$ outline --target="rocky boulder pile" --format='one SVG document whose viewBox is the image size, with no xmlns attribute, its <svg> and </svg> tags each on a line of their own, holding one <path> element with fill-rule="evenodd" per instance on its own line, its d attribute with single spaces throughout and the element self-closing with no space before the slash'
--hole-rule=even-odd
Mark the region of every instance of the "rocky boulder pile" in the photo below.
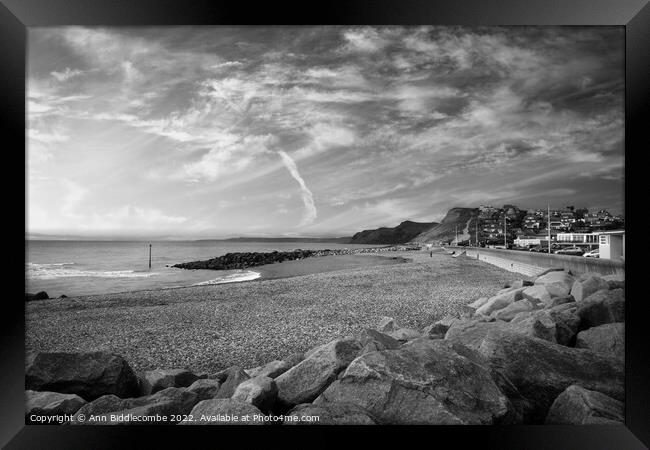
<svg viewBox="0 0 650 450">
<path fill-rule="evenodd" d="M 491 297 L 470 301 L 462 315 L 444 317 L 421 329 L 403 328 L 391 317 L 382 318 L 375 329 L 367 329 L 358 335 L 336 339 L 308 351 L 252 368 L 234 366 L 213 374 L 192 372 L 189 368 L 152 370 L 136 374 L 120 356 L 102 352 L 86 353 L 42 353 L 30 355 L 27 362 L 27 422 L 44 422 L 36 416 L 63 417 L 70 424 L 125 424 L 144 423 L 195 425 L 406 424 L 623 424 L 624 398 L 624 278 L 586 274 L 579 275 L 561 270 L 551 270 L 532 280 L 514 281 Z"/>
<path fill-rule="evenodd" d="M 285 261 L 299 260 L 312 257 L 339 255 L 348 255 L 370 253 L 378 253 L 402 251 L 413 251 L 420 250 L 420 246 L 402 245 L 390 245 L 392 246 L 349 249 L 338 249 L 308 250 L 296 249 L 291 251 L 255 252 L 242 252 L 230 253 L 214 258 L 207 260 L 196 261 L 171 265 L 175 268 L 188 269 L 226 270 L 237 269 L 242 269 Z M 26 302 L 27 296 L 32 294 L 26 294 Z"/>
</svg>

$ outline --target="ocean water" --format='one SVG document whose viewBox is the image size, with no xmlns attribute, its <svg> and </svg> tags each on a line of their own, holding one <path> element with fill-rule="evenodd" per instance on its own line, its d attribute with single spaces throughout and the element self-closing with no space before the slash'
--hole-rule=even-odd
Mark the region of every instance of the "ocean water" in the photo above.
<svg viewBox="0 0 650 450">
<path fill-rule="evenodd" d="M 168 267 L 177 263 L 213 258 L 231 252 L 254 252 L 289 251 L 295 249 L 317 249 L 362 248 L 371 246 L 327 243 L 308 243 L 292 242 L 288 243 L 197 241 L 62 241 L 30 240 L 25 242 L 26 258 L 26 292 L 46 291 L 50 297 L 100 294 L 149 289 L 153 289 L 247 281 L 263 277 L 256 269 L 215 271 L 211 270 L 187 270 Z M 150 243 L 152 247 L 152 268 L 148 268 Z"/>
</svg>

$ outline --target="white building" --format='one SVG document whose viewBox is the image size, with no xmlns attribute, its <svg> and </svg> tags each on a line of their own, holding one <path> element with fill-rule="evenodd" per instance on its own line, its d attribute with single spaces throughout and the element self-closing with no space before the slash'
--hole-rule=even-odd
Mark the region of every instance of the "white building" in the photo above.
<svg viewBox="0 0 650 450">
<path fill-rule="evenodd" d="M 599 243 L 599 238 L 600 232 L 586 233 L 580 233 L 574 232 L 572 233 L 557 233 L 556 240 L 558 244 L 563 245 L 570 245 L 582 247 L 587 247 L 591 249 L 597 247 Z"/>
<path fill-rule="evenodd" d="M 624 260 L 625 254 L 625 230 L 616 230 L 618 231 L 600 232 L 599 241 L 599 256 L 601 259 Z"/>
</svg>

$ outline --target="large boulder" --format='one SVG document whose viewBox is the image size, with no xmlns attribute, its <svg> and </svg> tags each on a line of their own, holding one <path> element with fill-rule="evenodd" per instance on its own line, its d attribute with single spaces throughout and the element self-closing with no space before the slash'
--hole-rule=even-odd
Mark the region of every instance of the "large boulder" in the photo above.
<svg viewBox="0 0 650 450">
<path fill-rule="evenodd" d="M 353 403 L 367 411 L 381 424 L 490 424 L 499 422 L 508 415 L 510 403 L 494 382 L 488 370 L 453 350 L 453 343 L 425 338 L 410 342 L 399 349 L 369 353 L 356 358 L 345 371 L 342 377 L 327 388 L 313 403 L 319 405 L 335 402 Z"/>
<path fill-rule="evenodd" d="M 367 353 L 375 351 L 399 348 L 401 344 L 398 340 L 388 335 L 372 329 L 365 329 L 361 334 L 357 336 L 357 339 L 363 347 L 359 354 Z"/>
<path fill-rule="evenodd" d="M 184 419 L 180 424 L 183 425 L 263 425 L 267 423 L 263 420 L 264 415 L 261 411 L 250 403 L 239 400 L 227 398 L 229 399 L 213 399 L 201 401 L 193 408 L 189 414 L 190 417 Z"/>
<path fill-rule="evenodd" d="M 579 384 L 588 389 L 598 391 L 618 399 L 624 399 L 624 370 L 620 361 L 600 355 L 589 350 L 572 348 L 559 345 L 540 339 L 502 330 L 491 330 L 477 349 L 489 362 L 490 367 L 501 372 L 509 379 L 522 395 L 533 403 L 534 409 L 531 415 L 531 420 L 540 423 L 544 420 L 550 406 L 557 396 L 572 384 Z"/>
<path fill-rule="evenodd" d="M 196 394 L 199 401 L 210 399 L 214 398 L 218 392 L 220 388 L 221 384 L 218 380 L 208 379 L 198 379 L 187 388 L 187 390 Z"/>
<path fill-rule="evenodd" d="M 585 348 L 593 351 L 597 353 L 602 354 L 619 359 L 624 359 L 625 353 L 625 325 L 623 322 L 606 324 L 587 329 L 578 333 L 575 346 L 578 348 Z"/>
<path fill-rule="evenodd" d="M 144 372 L 140 378 L 140 395 L 149 395 L 169 387 L 186 387 L 190 385 L 198 379 L 198 376 L 187 369 L 157 369 Z"/>
<path fill-rule="evenodd" d="M 523 297 L 522 292 L 527 288 L 520 288 L 516 289 L 510 289 L 491 298 L 483 305 L 476 310 L 476 314 L 488 316 L 498 309 L 504 308 L 514 302 L 522 299 Z"/>
<path fill-rule="evenodd" d="M 624 274 L 612 274 L 614 275 L 609 275 L 603 276 L 603 280 L 604 278 L 608 283 L 609 289 L 620 289 L 618 288 L 624 289 L 625 287 L 625 278 Z"/>
<path fill-rule="evenodd" d="M 504 308 L 496 311 L 492 315 L 495 319 L 499 320 L 508 321 L 512 320 L 518 313 L 530 311 L 534 309 L 534 305 L 529 301 L 524 299 L 512 303 Z"/>
<path fill-rule="evenodd" d="M 243 382 L 251 378 L 241 367 L 237 366 L 233 366 L 226 370 L 226 375 L 222 380 L 220 388 L 215 397 L 216 398 L 230 398 L 234 393 L 237 387 Z"/>
<path fill-rule="evenodd" d="M 75 394 L 64 394 L 55 392 L 26 390 L 26 416 L 29 421 L 29 416 L 34 415 L 48 416 L 65 415 L 63 414 L 71 415 L 77 412 L 83 406 L 87 403 L 84 399 Z"/>
<path fill-rule="evenodd" d="M 608 282 L 599 276 L 592 276 L 594 275 L 576 280 L 572 286 L 570 294 L 572 295 L 576 302 L 580 302 L 592 294 L 603 289 L 609 289 L 609 285 Z"/>
<path fill-rule="evenodd" d="M 249 403 L 255 406 L 264 413 L 269 413 L 276 400 L 278 391 L 275 381 L 271 378 L 264 376 L 258 376 L 242 382 L 236 389 L 231 398 Z"/>
<path fill-rule="evenodd" d="M 299 352 L 291 354 L 287 357 L 286 357 L 282 360 L 288 363 L 289 367 L 292 367 L 296 365 L 305 359 L 305 357 L 304 353 Z"/>
<path fill-rule="evenodd" d="M 609 323 L 621 322 L 625 322 L 625 302 L 623 289 L 614 289 L 612 290 L 600 290 L 591 295 L 579 303 L 576 313 L 581 319 L 580 329 L 582 330 Z"/>
<path fill-rule="evenodd" d="M 511 330 L 520 333 L 558 343 L 562 345 L 571 345 L 577 332 L 580 321 L 579 317 L 570 308 L 552 308 L 548 309 L 519 313 L 511 322 Z"/>
<path fill-rule="evenodd" d="M 28 356 L 26 367 L 26 388 L 32 390 L 76 394 L 87 400 L 93 400 L 103 395 L 112 394 L 122 397 L 132 397 L 138 394 L 138 378 L 127 362 L 120 356 L 104 352 L 72 353 L 54 352 L 56 353 L 35 353 Z"/>
<path fill-rule="evenodd" d="M 547 311 L 543 310 L 520 313 L 515 316 L 510 323 L 509 330 L 521 334 L 546 340 L 550 342 L 556 342 L 556 324 Z"/>
<path fill-rule="evenodd" d="M 575 278 L 567 272 L 563 271 L 553 271 L 536 278 L 534 284 L 537 285 L 541 285 L 545 286 L 551 297 L 565 296 L 569 294 L 572 288 Z"/>
<path fill-rule="evenodd" d="M 251 369 L 244 370 L 251 378 L 259 376 L 265 376 L 271 378 L 275 378 L 290 369 L 293 365 L 288 362 L 283 360 L 275 360 L 261 366 Z"/>
<path fill-rule="evenodd" d="M 374 425 L 376 423 L 369 413 L 359 406 L 352 403 L 346 403 L 333 402 L 316 405 L 308 403 L 298 405 L 289 412 L 283 423 L 285 425 Z M 315 421 L 314 417 L 318 417 Z"/>
<path fill-rule="evenodd" d="M 362 348 L 361 342 L 349 338 L 336 340 L 319 347 L 307 358 L 275 379 L 278 389 L 278 400 L 282 407 L 287 409 L 301 403 L 307 403 L 313 401 L 338 375 L 358 355 Z"/>
<path fill-rule="evenodd" d="M 551 294 L 545 286 L 540 284 L 541 285 L 535 285 L 527 288 L 522 291 L 523 298 L 529 300 L 533 305 L 537 305 L 542 304 L 546 306 L 551 302 Z"/>
<path fill-rule="evenodd" d="M 167 418 L 165 423 L 175 423 L 174 416 L 188 414 L 198 401 L 198 395 L 183 388 L 170 387 L 157 392 L 152 395 L 134 398 L 122 399 L 113 395 L 103 396 L 85 405 L 79 409 L 73 418 L 72 423 L 89 425 L 108 424 L 140 423 L 128 419 L 129 416 L 152 416 L 159 415 Z M 85 421 L 80 419 L 81 414 L 85 417 Z"/>
<path fill-rule="evenodd" d="M 567 346 L 573 346 L 575 337 L 578 332 L 580 322 L 581 322 L 580 318 L 575 314 L 575 310 L 570 308 L 562 309 L 554 309 L 550 308 L 548 312 L 551 318 L 555 323 L 556 332 L 555 339 L 557 343 Z"/>
<path fill-rule="evenodd" d="M 488 322 L 476 320 L 466 320 L 456 322 L 450 327 L 445 336 L 445 339 L 453 343 L 458 343 L 473 349 L 477 349 L 478 348 L 489 331 L 495 329 L 509 329 L 509 324 L 503 321 Z"/>
<path fill-rule="evenodd" d="M 599 392 L 589 390 L 577 385 L 571 385 L 556 398 L 549 410 L 546 420 L 547 424 L 595 425 L 601 425 L 624 424 L 624 403 Z"/>
</svg>

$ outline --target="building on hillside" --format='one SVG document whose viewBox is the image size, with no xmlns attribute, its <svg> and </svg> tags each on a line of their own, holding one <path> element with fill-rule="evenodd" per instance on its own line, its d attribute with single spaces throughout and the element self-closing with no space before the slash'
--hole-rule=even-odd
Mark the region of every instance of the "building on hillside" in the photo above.
<svg viewBox="0 0 650 450">
<path fill-rule="evenodd" d="M 576 220 L 574 212 L 570 211 L 565 211 L 567 212 L 562 212 L 560 215 L 560 220 L 565 228 L 567 229 L 571 227 L 575 224 Z"/>
<path fill-rule="evenodd" d="M 522 225 L 524 228 L 533 229 L 539 229 L 543 223 L 542 218 L 539 217 L 533 214 L 528 214 L 524 217 Z"/>
</svg>

